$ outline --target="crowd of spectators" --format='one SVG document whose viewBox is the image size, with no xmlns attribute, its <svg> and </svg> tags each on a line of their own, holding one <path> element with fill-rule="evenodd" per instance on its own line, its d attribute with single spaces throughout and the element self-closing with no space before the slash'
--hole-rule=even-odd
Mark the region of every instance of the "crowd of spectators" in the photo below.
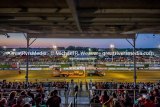
<svg viewBox="0 0 160 107">
<path fill-rule="evenodd" d="M 44 62 L 51 63 L 56 61 L 57 63 L 64 62 L 70 62 L 72 61 L 68 59 L 70 58 L 65 58 L 62 56 L 40 56 L 36 55 L 38 56 L 30 56 L 29 62 L 32 63 L 42 63 Z M 22 64 L 26 62 L 26 57 L 25 55 L 19 56 L 21 55 L 17 56 L 12 56 L 7 55 L 3 56 L 0 56 L 1 61 L 0 63 L 4 63 L 6 62 L 14 64 L 13 63 L 21 62 Z M 136 61 L 139 62 L 160 62 L 160 58 L 155 57 L 143 56 L 136 56 Z M 127 56 L 114 56 L 113 59 L 114 62 L 131 62 L 133 61 L 133 57 Z M 110 56 L 106 58 L 100 58 L 96 59 L 96 62 L 99 63 L 112 62 L 112 56 Z M 91 61 L 83 60 L 79 60 L 79 62 L 93 62 Z M 72 55 L 71 57 L 73 57 Z"/>
<path fill-rule="evenodd" d="M 27 84 L 24 82 L 9 82 L 3 81 L 1 82 L 0 83 L 0 107 L 60 107 L 61 102 L 61 98 L 58 95 L 58 90 L 63 89 L 65 88 L 66 82 L 47 82 L 39 83 L 35 82 L 35 83 L 30 82 Z"/>
<path fill-rule="evenodd" d="M 91 93 L 92 97 L 91 99 L 91 103 L 100 103 L 105 107 L 133 107 L 134 104 L 135 106 L 136 107 L 160 107 L 160 93 L 159 91 L 160 87 L 160 83 L 143 83 L 141 82 L 136 84 L 135 88 L 133 83 L 124 83 L 106 82 L 98 82 L 92 83 L 92 81 L 91 80 L 89 84 L 92 89 Z M 135 102 L 134 99 L 134 91 L 135 93 Z"/>
<path fill-rule="evenodd" d="M 149 83 L 144 83 L 140 82 L 136 84 L 136 87 L 133 83 L 111 82 L 92 82 L 92 80 L 89 82 L 82 83 L 82 80 L 78 83 L 74 82 L 74 80 L 71 80 L 71 82 L 30 82 L 27 84 L 24 82 L 8 82 L 4 81 L 0 82 L 0 107 L 60 107 L 61 102 L 61 96 L 63 96 L 59 93 L 59 89 L 67 92 L 69 97 L 75 92 L 79 93 L 78 96 L 81 93 L 85 92 L 89 92 L 90 103 L 93 104 L 98 104 L 103 106 L 104 107 L 133 107 L 134 104 L 135 106 L 136 107 L 160 107 L 160 82 L 155 83 L 147 82 Z M 134 101 L 134 92 L 136 96 Z"/>
</svg>

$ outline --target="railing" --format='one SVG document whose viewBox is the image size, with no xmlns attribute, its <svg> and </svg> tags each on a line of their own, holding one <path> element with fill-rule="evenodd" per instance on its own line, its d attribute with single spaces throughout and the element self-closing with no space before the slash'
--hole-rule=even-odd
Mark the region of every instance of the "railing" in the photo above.
<svg viewBox="0 0 160 107">
<path fill-rule="evenodd" d="M 84 78 L 83 80 L 78 78 L 74 78 L 74 82 L 75 82 L 79 83 L 80 81 L 85 82 L 90 82 L 91 79 L 93 83 L 94 82 L 120 82 L 121 81 L 126 82 L 128 81 L 126 79 L 122 79 L 110 78 L 102 78 L 104 79 L 98 78 L 90 79 Z M 48 78 L 44 79 L 39 79 L 33 78 L 29 78 L 29 81 L 32 82 L 69 82 L 72 80 L 69 78 L 60 78 L 46 79 Z M 143 82 L 153 82 L 151 83 L 159 82 L 160 79 L 155 78 L 154 80 L 154 78 L 146 80 L 147 79 L 142 79 L 138 78 L 137 80 Z M 25 82 L 25 78 L 23 79 L 8 79 L 6 78 L 5 80 L 8 82 Z M 0 79 L 0 81 L 3 81 L 4 79 Z M 129 82 L 128 80 L 129 83 L 133 82 L 131 81 Z"/>
<path fill-rule="evenodd" d="M 77 94 L 79 93 L 75 92 L 74 99 L 74 106 L 72 107 L 77 107 Z"/>
<path fill-rule="evenodd" d="M 71 101 L 68 106 L 69 107 L 73 107 L 73 105 L 72 101 Z"/>
<path fill-rule="evenodd" d="M 77 107 L 77 93 L 76 91 L 73 97 L 73 101 L 70 102 L 68 106 L 69 107 Z M 68 98 L 70 96 L 67 96 L 67 100 Z M 67 104 L 67 103 L 66 102 L 66 104 Z"/>
</svg>

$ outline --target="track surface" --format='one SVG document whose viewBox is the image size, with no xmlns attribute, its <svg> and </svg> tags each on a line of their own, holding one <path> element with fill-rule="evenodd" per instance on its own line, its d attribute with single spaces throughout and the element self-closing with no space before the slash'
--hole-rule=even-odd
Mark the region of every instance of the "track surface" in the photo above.
<svg viewBox="0 0 160 107">
<path fill-rule="evenodd" d="M 79 81 L 83 81 L 83 82 L 91 80 L 94 81 L 99 81 L 103 82 L 107 81 L 124 82 L 133 82 L 133 71 L 106 71 L 106 75 L 102 77 L 96 76 L 90 76 L 84 77 L 86 76 L 79 77 L 81 76 L 67 77 L 53 77 L 52 75 L 52 71 L 29 71 L 29 81 L 71 81 L 69 80 L 73 79 L 78 82 Z M 160 80 L 160 71 L 137 71 L 137 82 L 154 82 Z M 22 71 L 21 75 L 20 73 L 19 75 L 18 71 L 8 70 L 0 70 L 0 78 L 1 80 L 6 79 L 8 81 L 24 81 L 25 79 L 25 71 Z"/>
</svg>

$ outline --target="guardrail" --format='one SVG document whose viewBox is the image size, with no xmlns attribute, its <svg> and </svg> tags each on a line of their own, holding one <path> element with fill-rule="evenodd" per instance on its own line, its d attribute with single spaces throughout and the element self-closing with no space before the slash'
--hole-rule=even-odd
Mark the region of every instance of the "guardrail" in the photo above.
<svg viewBox="0 0 160 107">
<path fill-rule="evenodd" d="M 133 64 L 133 62 L 76 62 L 76 64 L 84 64 L 82 65 L 87 64 L 91 64 L 89 65 L 98 64 L 112 64 L 110 65 L 117 64 Z M 73 64 L 73 62 L 29 62 L 30 65 L 52 65 L 67 64 Z M 146 61 L 148 62 L 136 62 L 136 64 L 160 64 L 160 62 L 153 62 L 155 61 L 150 62 Z M 12 64 L 18 63 L 16 62 L 7 62 L 7 64 Z M 21 65 L 26 65 L 26 62 L 21 62 L 20 66 Z M 0 62 L 0 64 L 6 64 L 5 62 Z"/>
<path fill-rule="evenodd" d="M 93 83 L 94 82 L 121 82 L 119 81 L 123 82 L 121 81 L 126 82 L 128 81 L 125 79 L 121 79 L 111 78 L 105 78 L 107 79 L 103 78 L 102 79 L 100 78 L 89 79 L 85 78 L 82 80 L 83 79 L 74 78 L 74 82 L 80 83 L 79 82 L 81 81 L 85 83 L 86 82 L 90 82 L 91 79 Z M 69 82 L 73 79 L 71 78 L 60 78 L 46 79 L 48 78 L 44 79 L 39 79 L 33 78 L 29 78 L 29 82 Z M 0 79 L 0 81 L 6 80 L 8 82 L 25 82 L 25 78 L 23 79 L 9 79 L 5 78 L 7 79 Z M 160 79 L 149 79 L 146 81 L 146 79 L 142 79 L 138 78 L 137 81 L 145 82 L 150 82 L 154 83 L 159 81 Z M 129 81 L 127 82 L 131 83 L 133 81 Z"/>
</svg>

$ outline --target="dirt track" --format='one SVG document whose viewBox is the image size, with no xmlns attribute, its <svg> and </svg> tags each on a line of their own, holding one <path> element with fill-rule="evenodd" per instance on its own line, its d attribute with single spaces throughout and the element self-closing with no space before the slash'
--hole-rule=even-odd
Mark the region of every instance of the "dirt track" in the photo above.
<svg viewBox="0 0 160 107">
<path fill-rule="evenodd" d="M 88 80 L 92 79 L 92 81 L 110 81 L 129 82 L 133 82 L 133 71 L 106 71 L 106 75 L 102 77 L 95 76 L 89 77 L 75 77 L 77 76 L 71 77 L 53 77 L 52 75 L 52 71 L 29 71 L 29 80 L 32 81 L 38 80 L 39 81 L 71 81 L 69 80 L 74 79 L 76 81 L 90 81 Z M 160 80 L 160 71 L 137 71 L 137 82 L 152 82 Z M 25 79 L 25 71 L 21 71 L 23 72 L 20 74 L 18 74 L 18 71 L 4 70 L 3 72 L 1 69 L 0 74 L 0 80 L 5 79 L 9 81 L 24 81 Z"/>
</svg>

